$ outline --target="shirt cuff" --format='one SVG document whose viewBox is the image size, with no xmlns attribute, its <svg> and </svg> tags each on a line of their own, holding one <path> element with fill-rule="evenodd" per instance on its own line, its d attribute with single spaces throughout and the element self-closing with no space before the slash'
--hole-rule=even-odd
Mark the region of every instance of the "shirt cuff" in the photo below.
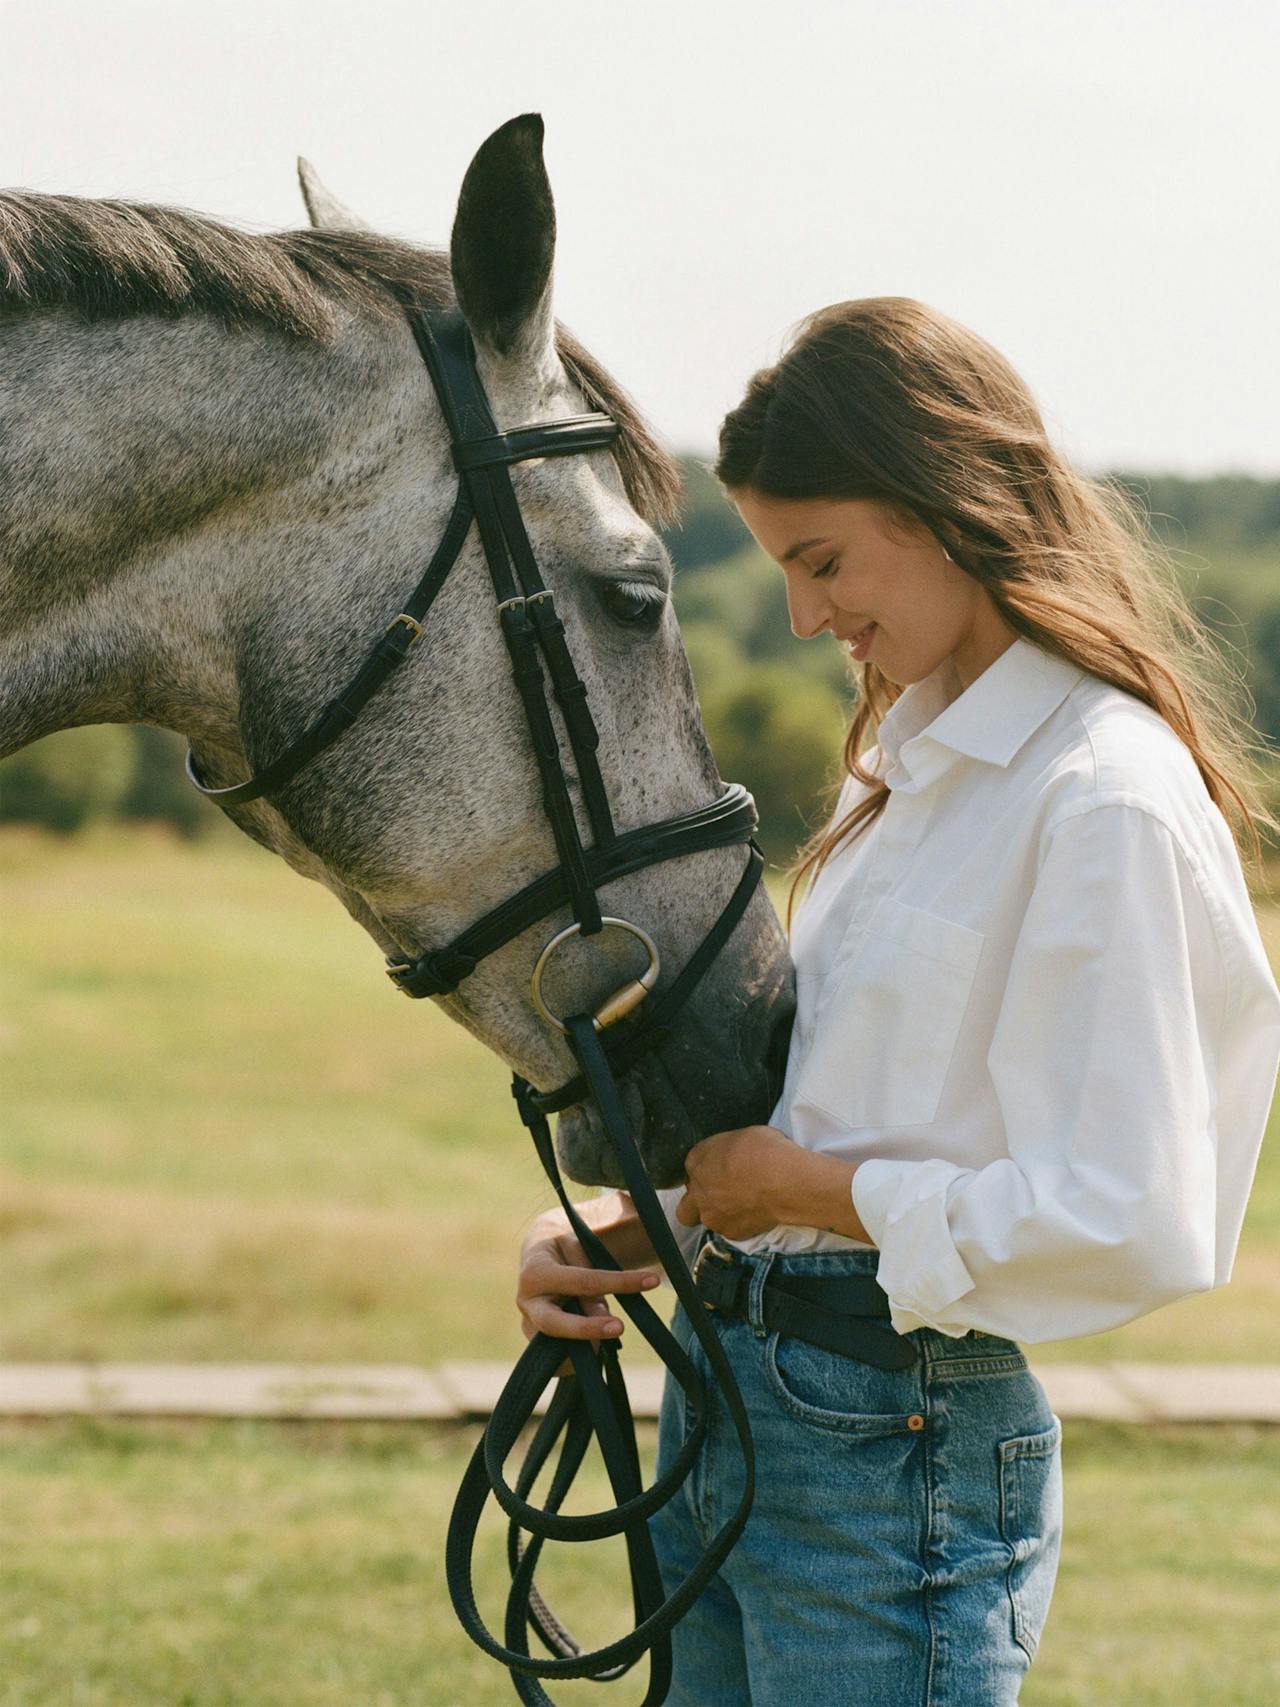
<svg viewBox="0 0 1280 1707">
<path fill-rule="evenodd" d="M 946 1319 L 950 1306 L 971 1291 L 975 1284 L 953 1241 L 946 1211 L 949 1189 L 977 1173 L 940 1160 L 912 1161 L 872 1158 L 857 1166 L 850 1187 L 854 1209 L 881 1252 L 876 1277 L 889 1300 L 892 1327 L 901 1334 L 926 1325 L 951 1337 L 963 1337 L 971 1327 Z"/>
</svg>

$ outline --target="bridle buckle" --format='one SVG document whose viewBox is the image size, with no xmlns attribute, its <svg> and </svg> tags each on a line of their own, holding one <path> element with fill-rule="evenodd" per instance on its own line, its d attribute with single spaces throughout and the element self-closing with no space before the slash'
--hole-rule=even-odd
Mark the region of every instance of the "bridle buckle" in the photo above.
<svg viewBox="0 0 1280 1707">
<path fill-rule="evenodd" d="M 394 630 L 401 624 L 406 625 L 409 630 L 408 646 L 414 645 L 420 637 L 423 631 L 421 621 L 404 611 L 395 616 L 386 628 L 384 638 L 391 635 Z"/>
</svg>

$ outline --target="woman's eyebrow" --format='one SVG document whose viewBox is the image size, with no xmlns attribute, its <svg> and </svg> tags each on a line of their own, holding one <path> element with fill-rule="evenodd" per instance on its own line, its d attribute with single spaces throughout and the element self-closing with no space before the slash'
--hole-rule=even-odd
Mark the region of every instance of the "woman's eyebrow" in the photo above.
<svg viewBox="0 0 1280 1707">
<path fill-rule="evenodd" d="M 786 552 L 781 560 L 784 564 L 792 562 L 800 554 L 816 545 L 825 543 L 826 535 L 815 538 L 806 539 L 793 544 Z"/>
</svg>

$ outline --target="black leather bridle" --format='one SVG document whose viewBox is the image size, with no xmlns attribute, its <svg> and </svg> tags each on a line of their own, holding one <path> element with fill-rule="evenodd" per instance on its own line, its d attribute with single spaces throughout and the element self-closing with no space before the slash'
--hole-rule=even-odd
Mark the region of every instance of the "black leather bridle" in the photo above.
<svg viewBox="0 0 1280 1707">
<path fill-rule="evenodd" d="M 469 328 L 459 309 L 409 309 L 409 319 L 451 435 L 459 488 L 444 536 L 417 585 L 348 683 L 285 750 L 246 781 L 219 788 L 203 783 L 188 750 L 186 772 L 199 791 L 226 807 L 276 792 L 346 731 L 419 640 L 427 612 L 477 522 L 516 685 L 527 720 L 559 865 L 471 924 L 448 944 L 413 958 L 388 957 L 387 973 L 402 992 L 417 997 L 450 993 L 488 955 L 566 903 L 574 922 L 550 939 L 534 967 L 531 996 L 540 1015 L 563 1031 L 580 1072 L 555 1091 L 541 1092 L 515 1074 L 512 1093 L 576 1235 L 594 1267 L 617 1270 L 621 1266 L 575 1212 L 560 1180 L 547 1115 L 593 1097 L 641 1219 L 721 1387 L 744 1454 L 745 1485 L 738 1508 L 682 1583 L 666 1600 L 646 1521 L 688 1477 L 706 1432 L 707 1394 L 702 1374 L 648 1303 L 637 1295 L 616 1297 L 681 1385 L 694 1414 L 694 1426 L 666 1476 L 645 1490 L 617 1344 L 534 1336 L 512 1372 L 460 1486 L 448 1532 L 445 1569 L 453 1605 L 470 1637 L 508 1667 L 522 1702 L 552 1707 L 538 1677 L 618 1678 L 646 1651 L 651 1653 L 646 1707 L 665 1701 L 671 1678 L 670 1632 L 721 1564 L 746 1523 L 754 1492 L 754 1450 L 741 1394 L 630 1133 L 615 1078 L 668 1036 L 673 1019 L 744 913 L 763 871 L 753 798 L 737 783 L 708 805 L 622 834 L 616 832 L 597 758 L 598 736 L 551 592 L 543 583 L 507 469 L 515 462 L 609 447 L 620 431 L 610 415 L 594 412 L 499 432 L 482 387 Z M 601 911 L 599 888 L 664 859 L 747 842 L 748 864 L 723 910 L 677 977 L 650 997 L 661 971 L 657 946 L 642 928 Z M 551 1613 L 532 1582 L 545 1539 L 586 1540 L 626 1535 L 637 1627 L 628 1636 L 588 1654 Z M 546 1007 L 540 990 L 545 967 L 563 941 L 612 927 L 629 933 L 645 945 L 649 966 L 594 1012 L 561 1019 Z M 508 1552 L 512 1575 L 503 1644 L 489 1634 L 476 1605 L 470 1574 L 475 1532 L 490 1492 L 509 1515 Z M 569 1517 L 558 1510 L 595 1433 L 617 1505 L 605 1512 Z M 512 1490 L 503 1479 L 503 1464 L 567 1352 L 574 1374 L 560 1380 Z M 579 833 L 544 684 L 548 676 L 563 718 L 594 840 L 587 848 Z M 565 1438 L 544 1509 L 525 1498 L 561 1433 Z M 536 1660 L 529 1652 L 528 1631 L 535 1631 L 553 1657 Z"/>
</svg>

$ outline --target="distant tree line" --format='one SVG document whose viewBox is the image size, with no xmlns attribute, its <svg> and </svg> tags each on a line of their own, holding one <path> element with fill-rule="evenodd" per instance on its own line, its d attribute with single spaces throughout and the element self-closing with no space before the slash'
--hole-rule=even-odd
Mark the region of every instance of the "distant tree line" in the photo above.
<svg viewBox="0 0 1280 1707">
<path fill-rule="evenodd" d="M 841 741 L 852 709 L 848 661 L 835 641 L 799 642 L 790 632 L 782 574 L 758 549 L 702 460 L 683 458 L 688 502 L 683 520 L 665 536 L 676 567 L 675 603 L 699 694 L 703 718 L 721 773 L 750 787 L 761 812 L 761 841 L 771 858 L 783 864 L 823 812 L 829 787 L 839 775 Z M 1199 618 L 1225 643 L 1255 702 L 1255 728 L 1280 756 L 1280 482 L 1228 474 L 1205 479 L 1119 473 L 1108 477 L 1136 495 L 1157 538 L 1169 548 Z M 146 727 L 99 726 L 63 731 L 0 763 L 0 821 L 26 821 L 68 834 L 99 818 L 165 820 L 186 836 L 200 835 L 219 815 L 196 794 L 182 772 L 183 741 L 171 733 Z"/>
</svg>

